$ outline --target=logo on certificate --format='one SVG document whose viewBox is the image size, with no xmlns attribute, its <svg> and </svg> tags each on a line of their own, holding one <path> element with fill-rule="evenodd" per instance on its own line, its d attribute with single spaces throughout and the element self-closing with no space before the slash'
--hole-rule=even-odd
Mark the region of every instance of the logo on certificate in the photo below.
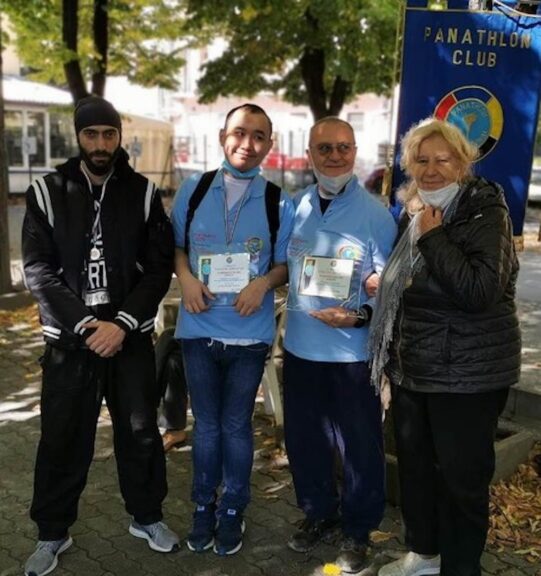
<svg viewBox="0 0 541 576">
<path fill-rule="evenodd" d="M 442 98 L 435 108 L 434 115 L 437 119 L 448 121 L 458 127 L 468 139 L 479 148 L 479 160 L 491 152 L 501 137 L 503 129 L 504 119 L 502 106 L 495 96 L 485 88 L 481 86 L 472 85 L 460 87 L 450 92 Z"/>
</svg>

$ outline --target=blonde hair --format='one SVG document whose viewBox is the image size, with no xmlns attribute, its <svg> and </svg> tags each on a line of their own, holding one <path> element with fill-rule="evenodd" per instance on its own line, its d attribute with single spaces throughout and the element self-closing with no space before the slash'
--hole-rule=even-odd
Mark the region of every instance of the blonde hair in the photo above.
<svg viewBox="0 0 541 576">
<path fill-rule="evenodd" d="M 421 142 L 434 135 L 440 135 L 449 145 L 459 163 L 460 169 L 459 183 L 461 184 L 473 175 L 473 163 L 479 155 L 478 147 L 469 141 L 458 127 L 448 122 L 431 117 L 423 120 L 411 127 L 401 140 L 401 155 L 400 166 L 411 178 L 411 168 L 416 160 Z M 418 192 L 415 183 L 412 179 L 403 190 L 404 201 L 408 202 Z"/>
</svg>

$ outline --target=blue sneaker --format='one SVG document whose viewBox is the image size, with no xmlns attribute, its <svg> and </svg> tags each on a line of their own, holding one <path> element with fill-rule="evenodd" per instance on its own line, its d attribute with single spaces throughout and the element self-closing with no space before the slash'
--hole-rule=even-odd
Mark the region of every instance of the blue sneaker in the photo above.
<svg viewBox="0 0 541 576">
<path fill-rule="evenodd" d="M 58 563 L 58 556 L 72 545 L 73 541 L 69 535 L 64 538 L 59 540 L 49 541 L 38 541 L 36 549 L 26 562 L 25 569 L 25 576 L 43 576 L 53 571 L 56 567 Z"/>
<path fill-rule="evenodd" d="M 241 549 L 242 545 L 242 540 L 245 529 L 245 523 L 242 514 L 238 511 L 234 509 L 227 509 L 219 518 L 216 533 L 216 539 L 213 551 L 220 556 L 233 555 Z"/>
<path fill-rule="evenodd" d="M 213 546 L 214 542 L 214 536 L 216 528 L 216 505 L 213 503 L 208 505 L 197 505 L 193 514 L 193 522 L 192 529 L 187 538 L 187 547 L 193 552 L 202 552 L 207 550 Z"/>
</svg>

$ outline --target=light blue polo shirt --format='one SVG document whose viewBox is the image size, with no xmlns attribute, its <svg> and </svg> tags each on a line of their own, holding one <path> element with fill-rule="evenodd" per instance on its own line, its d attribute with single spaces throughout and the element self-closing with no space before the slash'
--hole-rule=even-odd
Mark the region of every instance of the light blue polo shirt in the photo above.
<svg viewBox="0 0 541 576">
<path fill-rule="evenodd" d="M 346 308 L 357 309 L 365 303 L 373 304 L 364 291 L 364 281 L 374 271 L 381 272 L 392 249 L 397 230 L 392 216 L 380 201 L 370 195 L 354 177 L 343 192 L 333 199 L 324 214 L 322 214 L 316 185 L 309 186 L 295 198 L 296 210 L 294 226 L 288 247 L 289 289 L 287 322 L 284 346 L 290 353 L 307 360 L 332 362 L 352 362 L 368 360 L 367 348 L 368 328 L 333 328 L 310 316 L 308 311 L 344 304 L 337 299 L 299 295 L 303 260 L 307 256 L 314 256 L 353 259 L 355 263 L 349 299 Z"/>
<path fill-rule="evenodd" d="M 258 175 L 251 182 L 246 192 L 245 199 L 236 203 L 226 214 L 225 193 L 222 170 L 220 168 L 195 213 L 189 231 L 190 244 L 189 249 L 191 271 L 197 270 L 200 255 L 230 252 L 246 252 L 250 254 L 250 276 L 262 275 L 268 272 L 271 257 L 270 250 L 270 236 L 265 201 L 266 180 Z M 175 334 L 175 338 L 253 339 L 272 344 L 275 329 L 274 312 L 274 292 L 270 291 L 265 295 L 261 310 L 242 318 L 231 304 L 232 296 L 220 295 L 215 303 L 211 302 L 211 309 L 198 314 L 190 314 L 181 304 Z M 177 192 L 171 214 L 177 248 L 184 248 L 186 219 L 189 201 L 201 176 L 195 176 L 188 179 Z M 274 250 L 274 263 L 285 263 L 287 259 L 287 245 L 294 221 L 294 205 L 288 195 L 282 190 L 279 209 L 280 224 Z M 226 220 L 231 237 L 226 240 Z"/>
</svg>

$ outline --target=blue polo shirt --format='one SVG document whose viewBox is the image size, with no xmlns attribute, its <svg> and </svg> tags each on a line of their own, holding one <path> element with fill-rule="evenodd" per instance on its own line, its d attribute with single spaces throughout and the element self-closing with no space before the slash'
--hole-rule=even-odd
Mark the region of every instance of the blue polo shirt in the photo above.
<svg viewBox="0 0 541 576">
<path fill-rule="evenodd" d="M 250 254 L 250 277 L 268 273 L 271 258 L 270 247 L 270 235 L 265 203 L 266 180 L 258 175 L 251 181 L 243 201 L 239 201 L 227 213 L 222 169 L 219 169 L 206 194 L 196 210 L 190 226 L 189 237 L 190 243 L 189 252 L 191 271 L 198 270 L 198 260 L 201 255 L 231 252 L 246 252 Z M 274 291 L 269 291 L 265 296 L 260 310 L 247 317 L 241 317 L 232 305 L 233 295 L 219 295 L 209 310 L 198 314 L 190 314 L 181 304 L 177 322 L 175 338 L 253 339 L 268 343 L 273 341 L 275 328 L 274 313 Z M 177 192 L 171 214 L 177 248 L 184 248 L 186 219 L 189 201 L 201 176 L 195 176 L 188 179 Z M 274 251 L 274 263 L 285 263 L 287 258 L 287 245 L 293 224 L 294 214 L 293 202 L 286 193 L 282 190 L 279 209 L 280 224 Z M 226 240 L 226 222 L 230 232 Z"/>
<path fill-rule="evenodd" d="M 296 210 L 294 226 L 288 247 L 289 289 L 287 323 L 284 346 L 290 353 L 307 360 L 332 362 L 352 362 L 368 360 L 367 348 L 368 328 L 333 328 L 310 316 L 308 311 L 344 304 L 336 299 L 299 295 L 300 278 L 304 256 L 315 256 L 351 259 L 355 261 L 350 293 L 346 308 L 357 309 L 364 303 L 372 303 L 364 290 L 364 281 L 374 271 L 381 272 L 392 249 L 397 230 L 394 220 L 383 204 L 369 194 L 354 177 L 343 192 L 332 200 L 326 211 L 322 214 L 316 185 L 309 186 L 295 198 Z"/>
</svg>

